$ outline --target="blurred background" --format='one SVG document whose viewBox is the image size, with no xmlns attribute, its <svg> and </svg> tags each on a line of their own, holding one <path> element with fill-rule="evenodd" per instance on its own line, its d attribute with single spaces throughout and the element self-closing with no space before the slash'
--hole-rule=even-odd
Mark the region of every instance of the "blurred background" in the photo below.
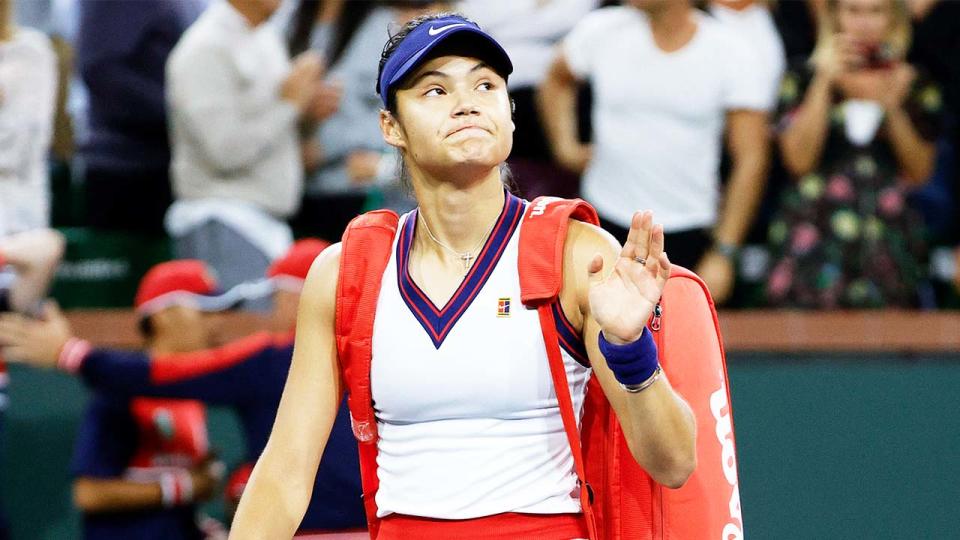
<svg viewBox="0 0 960 540">
<path fill-rule="evenodd" d="M 960 165 L 960 2 L 948 0 L 465 0 L 458 2 L 383 0 L 0 0 L 0 292 L 0 308 L 28 311 L 47 291 L 65 311 L 77 334 L 99 345 L 131 350 L 143 346 L 137 290 L 148 269 L 169 259 L 203 259 L 224 289 L 262 279 L 298 238 L 337 242 L 349 219 L 371 208 L 411 209 L 414 203 L 397 176 L 397 155 L 380 138 L 375 80 L 382 46 L 409 18 L 452 9 L 472 18 L 504 45 L 516 65 L 509 82 L 517 128 L 509 163 L 514 191 L 528 199 L 544 194 L 583 198 L 595 206 L 610 233 L 624 235 L 632 209 L 651 208 L 664 225 L 671 259 L 700 273 L 715 296 L 724 333 L 738 451 L 744 531 L 751 538 L 957 538 L 960 534 L 960 411 Z M 71 485 L 77 475 L 74 445 L 90 397 L 82 382 L 67 374 L 10 365 L 0 379 L 0 499 L 8 524 L 0 538 L 56 539 L 84 537 Z M 210 445 L 229 469 L 244 462 L 244 429 L 231 408 L 212 405 L 207 414 Z M 268 325 L 269 299 L 245 302 L 219 343 Z M 211 495 L 202 510 L 221 523 L 230 518 L 222 495 Z M 211 524 L 208 538 L 224 534 Z"/>
</svg>

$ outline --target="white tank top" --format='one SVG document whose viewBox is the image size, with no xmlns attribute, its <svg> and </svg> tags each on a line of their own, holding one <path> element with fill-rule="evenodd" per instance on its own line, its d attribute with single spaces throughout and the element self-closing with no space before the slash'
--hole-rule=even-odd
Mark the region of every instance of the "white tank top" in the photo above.
<svg viewBox="0 0 960 540">
<path fill-rule="evenodd" d="M 379 435 L 378 472 L 380 483 L 376 499 L 380 517 L 394 513 L 445 519 L 466 519 L 508 512 L 539 513 L 572 513 L 580 511 L 573 461 L 562 423 L 536 310 L 522 307 L 517 266 L 519 227 L 526 203 L 508 194 L 499 220 L 462 285 L 443 309 L 437 309 L 410 278 L 406 265 L 416 221 L 416 210 L 402 217 L 391 258 L 385 271 L 374 324 L 371 384 Z M 590 374 L 582 343 L 556 305 L 563 358 L 578 420 Z"/>
</svg>

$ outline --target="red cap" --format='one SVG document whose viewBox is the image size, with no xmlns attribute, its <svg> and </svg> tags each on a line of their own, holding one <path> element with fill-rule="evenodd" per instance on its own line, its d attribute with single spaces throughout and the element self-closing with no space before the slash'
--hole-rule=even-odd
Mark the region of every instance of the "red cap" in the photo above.
<svg viewBox="0 0 960 540">
<path fill-rule="evenodd" d="M 284 255 L 275 261 L 268 269 L 267 276 L 280 283 L 288 280 L 284 278 L 293 278 L 302 282 L 306 277 L 314 261 L 321 252 L 332 244 L 328 242 L 314 238 L 307 238 L 295 242 Z"/>
<path fill-rule="evenodd" d="M 176 260 L 158 264 L 149 270 L 142 279 L 135 298 L 135 309 L 142 315 L 149 315 L 173 305 L 189 305 L 205 311 L 216 311 L 225 309 L 234 303 L 227 295 L 216 296 L 219 292 L 219 285 L 211 270 L 202 260 Z"/>
</svg>

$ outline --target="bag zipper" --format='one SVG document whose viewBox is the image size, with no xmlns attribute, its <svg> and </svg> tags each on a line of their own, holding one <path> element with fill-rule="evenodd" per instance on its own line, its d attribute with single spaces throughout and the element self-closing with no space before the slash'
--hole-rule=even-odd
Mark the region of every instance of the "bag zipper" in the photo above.
<svg viewBox="0 0 960 540">
<path fill-rule="evenodd" d="M 662 309 L 661 304 L 659 300 L 654 309 L 654 314 L 652 322 L 650 327 L 653 332 L 658 332 L 661 328 Z"/>
</svg>

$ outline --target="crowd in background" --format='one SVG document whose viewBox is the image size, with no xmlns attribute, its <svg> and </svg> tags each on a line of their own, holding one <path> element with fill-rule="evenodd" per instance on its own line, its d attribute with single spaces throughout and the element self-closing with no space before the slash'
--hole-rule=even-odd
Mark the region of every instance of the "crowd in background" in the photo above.
<svg viewBox="0 0 960 540">
<path fill-rule="evenodd" d="M 958 174 L 953 158 L 958 139 L 958 5 L 933 0 L 768 2 L 747 0 L 602 2 L 598 0 L 504 1 L 321 0 L 147 1 L 6 0 L 2 63 L 1 235 L 50 225 L 51 207 L 71 205 L 68 212 L 54 212 L 53 226 L 74 225 L 171 237 L 175 256 L 206 259 L 229 286 L 257 277 L 299 235 L 337 239 L 348 220 L 365 210 L 383 206 L 405 211 L 413 204 L 398 175 L 397 156 L 379 135 L 379 104 L 374 86 L 380 50 L 391 29 L 422 12 L 461 10 L 503 42 L 517 66 L 510 82 L 517 128 L 510 162 L 515 189 L 529 199 L 542 194 L 583 197 L 597 207 L 607 230 L 622 237 L 634 208 L 651 208 L 664 224 L 673 261 L 696 270 L 706 280 L 719 304 L 788 307 L 936 307 L 946 305 L 944 285 L 958 274 L 952 248 L 958 241 Z M 82 203 L 51 200 L 48 175 L 67 169 Z M 746 279 L 762 283 L 763 299 L 748 301 L 735 288 Z"/>
<path fill-rule="evenodd" d="M 604 228 L 623 242 L 634 210 L 651 209 L 664 227 L 670 259 L 701 274 L 718 303 L 733 307 L 850 308 L 956 308 L 960 284 L 960 171 L 955 158 L 960 142 L 960 3 L 932 0 L 716 0 L 694 3 L 684 0 L 0 0 L 0 311 L 34 311 L 65 252 L 59 228 L 78 227 L 170 240 L 175 258 L 205 261 L 163 267 L 145 276 L 134 304 L 143 321 L 147 355 L 122 365 L 135 375 L 100 379 L 163 395 L 239 405 L 240 415 L 259 414 L 246 425 L 251 463 L 263 448 L 289 361 L 289 342 L 271 341 L 230 356 L 249 378 L 199 370 L 164 391 L 148 379 L 150 355 L 196 351 L 212 344 L 197 322 L 199 315 L 169 320 L 169 293 L 204 294 L 269 277 L 277 284 L 272 305 L 280 334 L 292 329 L 298 293 L 311 261 L 327 243 L 294 244 L 299 236 L 336 241 L 351 218 L 370 208 L 411 209 L 414 204 L 394 150 L 380 135 L 381 100 L 375 85 L 384 42 L 407 20 L 435 11 L 460 11 L 489 31 L 509 52 L 515 69 L 509 80 L 516 129 L 509 164 L 511 188 L 528 199 L 542 195 L 585 198 L 597 208 Z M 126 490 L 126 460 L 103 461 L 104 434 L 92 428 L 82 432 L 77 475 L 100 478 L 95 489 L 74 491 L 83 512 L 95 513 L 112 489 Z M 196 483 L 199 496 L 210 496 L 212 479 L 206 469 L 182 486 L 178 477 L 162 475 L 157 492 L 137 492 L 144 505 L 194 502 L 178 489 Z M 57 347 L 51 357 L 72 372 L 90 353 L 71 335 L 71 348 Z M 116 411 L 95 399 L 85 427 L 130 414 L 125 400 Z M 249 393 L 270 379 L 272 391 L 255 409 L 248 406 Z M 181 412 L 203 426 L 202 410 L 188 407 Z M 205 467 L 205 439 L 190 442 Z M 57 191 L 50 178 L 65 178 L 70 189 Z M 251 309 L 268 309 L 270 299 L 247 302 Z M 6 377 L 0 357 L 0 411 Z M 353 442 L 344 421 L 342 440 Z"/>
</svg>

